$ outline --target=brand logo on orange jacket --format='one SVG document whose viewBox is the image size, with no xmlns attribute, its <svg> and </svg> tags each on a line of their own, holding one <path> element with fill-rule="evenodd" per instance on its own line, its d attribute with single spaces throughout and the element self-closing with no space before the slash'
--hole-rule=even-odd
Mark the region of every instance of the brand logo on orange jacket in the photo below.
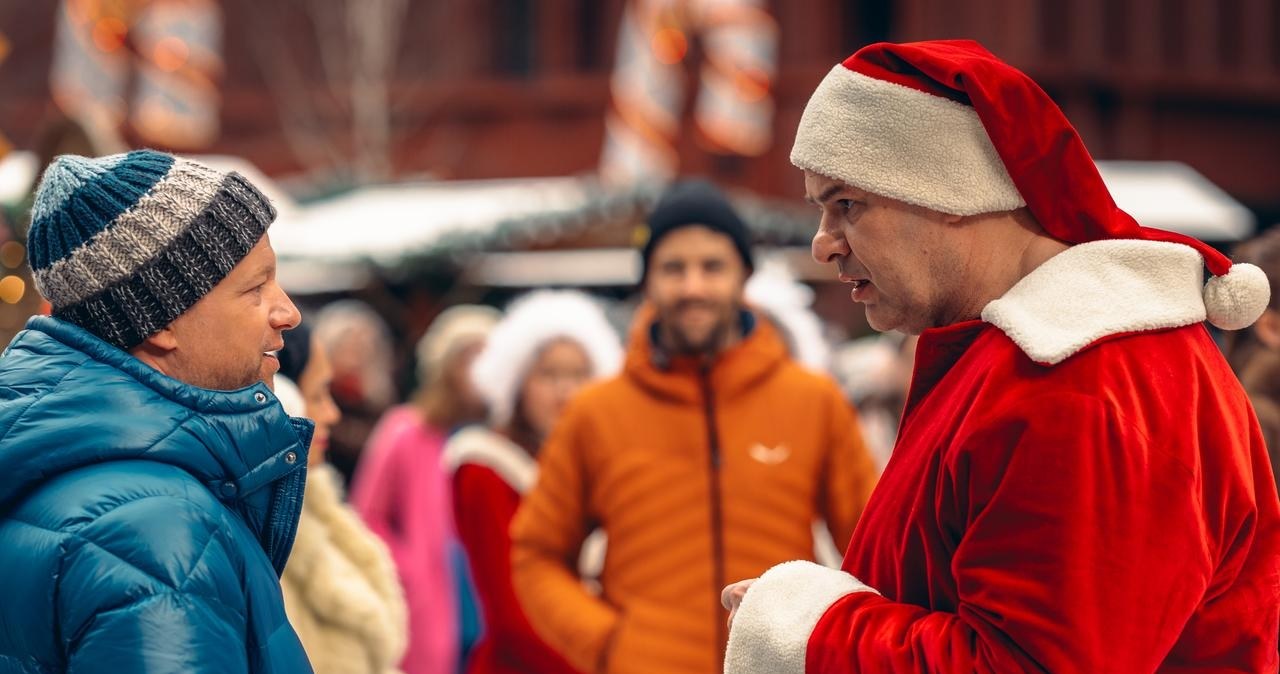
<svg viewBox="0 0 1280 674">
<path fill-rule="evenodd" d="M 787 460 L 791 455 L 791 451 L 786 445 L 779 445 L 776 447 L 770 448 L 758 443 L 750 447 L 749 455 L 758 462 L 768 465 L 775 465 L 780 464 Z"/>
</svg>

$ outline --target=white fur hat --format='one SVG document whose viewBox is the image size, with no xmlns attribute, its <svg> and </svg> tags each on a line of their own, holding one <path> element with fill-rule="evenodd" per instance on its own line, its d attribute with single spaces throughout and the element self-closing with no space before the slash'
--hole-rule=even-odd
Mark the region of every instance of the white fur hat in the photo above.
<svg viewBox="0 0 1280 674">
<path fill-rule="evenodd" d="M 610 377 L 620 369 L 623 357 L 619 336 L 607 320 L 600 304 L 584 293 L 568 290 L 539 290 L 521 296 L 510 304 L 503 318 L 489 335 L 484 348 L 472 365 L 471 376 L 477 390 L 490 406 L 490 417 L 495 424 L 503 425 L 511 421 L 523 381 L 539 350 L 550 341 L 562 338 L 572 340 L 583 347 L 592 366 L 594 378 Z"/>
<path fill-rule="evenodd" d="M 748 302 L 768 315 L 784 335 L 795 360 L 816 371 L 827 372 L 831 364 L 831 347 L 824 336 L 821 321 L 811 307 L 815 298 L 812 289 L 800 282 L 786 263 L 776 259 L 766 259 L 750 278 L 745 287 L 744 294 Z"/>
</svg>

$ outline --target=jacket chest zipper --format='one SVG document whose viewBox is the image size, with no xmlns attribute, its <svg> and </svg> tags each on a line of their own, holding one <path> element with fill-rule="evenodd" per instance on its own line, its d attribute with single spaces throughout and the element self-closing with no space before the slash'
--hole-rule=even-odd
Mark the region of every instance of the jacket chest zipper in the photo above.
<svg viewBox="0 0 1280 674">
<path fill-rule="evenodd" d="M 715 401 L 710 379 L 710 366 L 703 366 L 700 370 L 700 381 L 703 397 L 708 447 L 708 457 L 713 567 L 714 620 L 717 627 L 718 644 L 723 659 L 723 652 L 727 642 L 727 628 L 720 604 L 720 591 L 726 585 L 725 576 L 725 564 L 721 486 L 721 449 L 719 433 L 715 415 Z"/>
</svg>

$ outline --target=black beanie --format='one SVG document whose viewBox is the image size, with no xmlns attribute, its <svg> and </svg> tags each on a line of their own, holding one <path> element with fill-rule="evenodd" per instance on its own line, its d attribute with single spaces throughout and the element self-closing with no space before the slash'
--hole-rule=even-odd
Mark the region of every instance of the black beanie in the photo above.
<svg viewBox="0 0 1280 674">
<path fill-rule="evenodd" d="M 648 220 L 649 236 L 642 249 L 643 268 L 642 280 L 647 277 L 652 252 L 660 240 L 668 234 L 683 227 L 701 226 L 726 235 L 731 239 L 745 266 L 749 275 L 754 268 L 747 227 L 718 188 L 705 180 L 685 180 L 673 184 L 660 198 Z"/>
<path fill-rule="evenodd" d="M 280 365 L 279 373 L 297 384 L 301 385 L 300 377 L 309 362 L 311 353 L 311 330 L 306 322 L 301 322 L 294 329 L 284 331 L 283 336 L 284 346 L 277 355 Z"/>
</svg>

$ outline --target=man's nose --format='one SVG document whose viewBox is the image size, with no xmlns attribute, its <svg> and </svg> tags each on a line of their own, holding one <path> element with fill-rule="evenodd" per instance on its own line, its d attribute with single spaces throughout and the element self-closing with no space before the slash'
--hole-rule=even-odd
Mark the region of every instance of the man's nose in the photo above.
<svg viewBox="0 0 1280 674">
<path fill-rule="evenodd" d="M 685 273 L 683 278 L 681 287 L 682 295 L 686 297 L 701 297 L 705 292 L 707 285 L 706 275 L 699 270 L 690 270 Z"/>
<path fill-rule="evenodd" d="M 815 261 L 823 264 L 836 262 L 839 258 L 849 255 L 851 251 L 844 237 L 833 233 L 825 227 L 820 227 L 813 239 L 811 245 L 811 254 Z"/>
<path fill-rule="evenodd" d="M 272 328 L 280 330 L 286 330 L 295 328 L 301 321 L 301 317 L 300 312 L 286 293 L 281 288 L 279 292 L 280 297 L 280 301 L 271 315 L 273 323 Z"/>
</svg>

